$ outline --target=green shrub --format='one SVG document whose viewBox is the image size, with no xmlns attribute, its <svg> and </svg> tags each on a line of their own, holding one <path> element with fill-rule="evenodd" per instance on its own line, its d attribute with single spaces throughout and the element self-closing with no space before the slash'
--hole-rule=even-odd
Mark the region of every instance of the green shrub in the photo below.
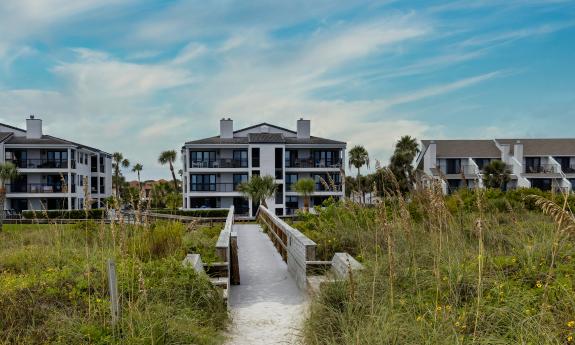
<svg viewBox="0 0 575 345">
<path fill-rule="evenodd" d="M 58 210 L 36 211 L 23 211 L 22 214 L 23 218 L 28 219 L 93 219 L 95 220 L 104 218 L 106 211 L 103 209 L 92 209 L 88 210 Z"/>
</svg>

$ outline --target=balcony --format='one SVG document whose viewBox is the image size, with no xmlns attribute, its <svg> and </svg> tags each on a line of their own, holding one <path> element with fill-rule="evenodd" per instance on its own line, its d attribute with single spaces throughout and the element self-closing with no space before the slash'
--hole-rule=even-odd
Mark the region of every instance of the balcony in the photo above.
<svg viewBox="0 0 575 345">
<path fill-rule="evenodd" d="M 243 160 L 231 159 L 217 159 L 210 161 L 205 160 L 203 161 L 192 161 L 190 167 L 193 168 L 248 168 L 248 159 Z"/>
<path fill-rule="evenodd" d="M 237 192 L 237 188 L 238 184 L 230 183 L 205 183 L 203 184 L 190 184 L 190 192 Z"/>
<path fill-rule="evenodd" d="M 567 174 L 575 174 L 575 166 L 570 166 L 566 167 L 562 167 L 562 171 Z"/>
<path fill-rule="evenodd" d="M 23 160 L 15 160 L 11 161 L 19 168 L 24 169 L 68 169 L 68 160 L 62 159 L 57 160 L 51 159 L 25 159 Z M 71 160 L 71 168 L 74 169 L 76 168 L 75 160 Z"/>
<path fill-rule="evenodd" d="M 320 159 L 322 160 L 306 159 L 295 159 L 293 160 L 286 160 L 285 164 L 286 168 L 341 168 L 342 164 L 341 160 L 328 160 Z"/>
<path fill-rule="evenodd" d="M 559 172 L 559 166 L 554 164 L 541 164 L 539 165 L 526 165 L 525 168 L 525 173 L 530 174 L 558 174 Z"/>
<path fill-rule="evenodd" d="M 339 184 L 330 185 L 329 182 L 327 186 L 320 182 L 315 184 L 315 191 L 318 192 L 341 192 L 342 190 L 342 186 L 343 185 Z"/>
<path fill-rule="evenodd" d="M 464 165 L 452 167 L 448 167 L 442 170 L 443 174 L 453 175 L 457 174 L 472 175 L 479 174 L 479 170 L 477 166 L 476 165 L 468 164 L 469 165 Z"/>
<path fill-rule="evenodd" d="M 8 193 L 67 193 L 67 187 L 61 184 L 52 184 L 54 185 L 46 184 L 7 184 L 6 189 Z M 75 194 L 75 185 L 71 185 L 71 192 Z"/>
</svg>

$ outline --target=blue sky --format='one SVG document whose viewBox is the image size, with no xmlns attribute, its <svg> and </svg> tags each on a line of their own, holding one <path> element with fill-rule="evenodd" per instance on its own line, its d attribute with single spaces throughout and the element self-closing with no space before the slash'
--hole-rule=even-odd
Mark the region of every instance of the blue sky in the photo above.
<svg viewBox="0 0 575 345">
<path fill-rule="evenodd" d="M 187 140 L 216 135 L 220 117 L 232 117 L 237 128 L 264 121 L 294 128 L 298 117 L 312 119 L 312 134 L 365 145 L 373 158 L 386 164 L 396 139 L 405 133 L 420 138 L 530 137 L 574 137 L 575 130 L 575 1 L 548 0 L 422 1 L 267 1 L 211 1 L 91 0 L 5 0 L 0 3 L 0 121 L 24 127 L 24 118 L 32 113 L 44 120 L 45 132 L 98 147 L 110 152 L 121 151 L 132 161 L 144 164 L 144 178 L 168 177 L 168 171 L 156 163 L 157 154 L 163 149 L 178 149 Z"/>
</svg>

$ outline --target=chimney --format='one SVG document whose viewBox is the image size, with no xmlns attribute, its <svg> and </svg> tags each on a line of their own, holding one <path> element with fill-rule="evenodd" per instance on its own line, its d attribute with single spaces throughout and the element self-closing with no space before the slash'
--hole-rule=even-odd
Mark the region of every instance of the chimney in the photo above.
<svg viewBox="0 0 575 345">
<path fill-rule="evenodd" d="M 220 138 L 224 138 L 228 139 L 233 138 L 233 122 L 234 121 L 229 118 L 222 118 L 220 121 Z"/>
<path fill-rule="evenodd" d="M 297 138 L 300 139 L 309 139 L 310 137 L 310 120 L 305 120 L 301 117 L 297 122 Z"/>
<path fill-rule="evenodd" d="M 42 138 L 42 120 L 40 119 L 35 119 L 34 115 L 30 115 L 30 118 L 26 119 L 26 137 L 29 139 L 38 139 Z"/>
</svg>

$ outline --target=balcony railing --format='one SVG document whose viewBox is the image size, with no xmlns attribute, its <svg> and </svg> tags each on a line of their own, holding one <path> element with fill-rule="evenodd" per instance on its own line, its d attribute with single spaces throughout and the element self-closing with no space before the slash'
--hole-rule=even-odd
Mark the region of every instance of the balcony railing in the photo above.
<svg viewBox="0 0 575 345">
<path fill-rule="evenodd" d="M 529 165 L 525 166 L 525 173 L 532 174 L 552 174 L 559 173 L 559 167 L 558 165 L 550 164 L 543 164 L 539 165 Z"/>
<path fill-rule="evenodd" d="M 191 183 L 190 186 L 190 192 L 233 192 L 237 191 L 238 184 L 230 183 L 211 183 L 195 184 Z"/>
<path fill-rule="evenodd" d="M 11 161 L 19 168 L 38 169 L 43 169 L 47 168 L 52 169 L 68 169 L 68 160 L 64 159 L 25 159 L 23 160 L 15 160 Z M 71 168 L 75 170 L 76 163 L 75 165 L 75 160 L 71 160 Z"/>
<path fill-rule="evenodd" d="M 191 161 L 191 168 L 248 168 L 248 159 L 243 160 L 231 159 L 218 159 L 211 161 L 204 160 L 206 161 Z"/>
<path fill-rule="evenodd" d="M 8 193 L 67 193 L 67 187 L 61 184 L 52 184 L 54 185 L 46 184 L 9 184 L 5 186 Z M 71 192 L 75 193 L 76 186 L 72 184 L 71 188 Z"/>
<path fill-rule="evenodd" d="M 562 167 L 562 171 L 565 173 L 571 174 L 575 173 L 575 166 L 570 166 L 568 167 Z"/>
<path fill-rule="evenodd" d="M 341 192 L 342 188 L 342 186 L 343 185 L 339 184 L 330 185 L 329 182 L 327 186 L 322 183 L 316 183 L 315 186 L 315 191 L 320 192 Z"/>
<path fill-rule="evenodd" d="M 286 160 L 285 164 L 287 168 L 341 168 L 342 164 L 341 160 L 333 160 L 329 159 L 327 160 L 323 159 L 319 160 L 309 159 L 296 159 L 294 160 Z"/>
</svg>

